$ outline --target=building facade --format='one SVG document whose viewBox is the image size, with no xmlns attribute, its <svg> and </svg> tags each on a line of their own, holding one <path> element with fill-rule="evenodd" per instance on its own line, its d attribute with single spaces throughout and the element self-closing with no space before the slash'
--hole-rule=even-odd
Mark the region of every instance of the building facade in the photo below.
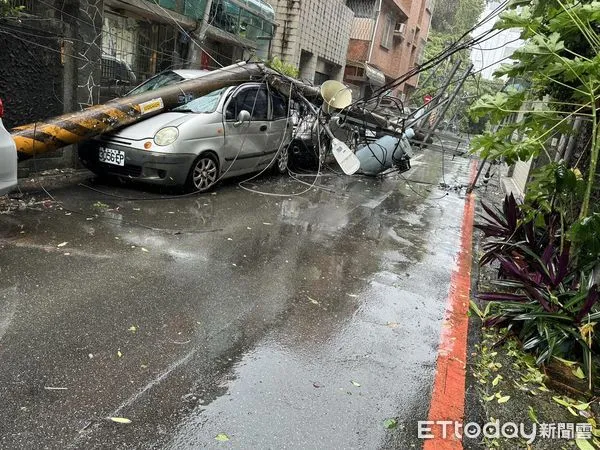
<svg viewBox="0 0 600 450">
<path fill-rule="evenodd" d="M 275 33 L 275 11 L 270 4 L 262 0 L 202 0 L 204 4 L 204 12 L 203 21 L 200 25 L 200 31 L 194 34 L 196 40 L 202 42 L 202 48 L 197 48 L 190 58 L 190 67 L 206 69 L 216 68 L 222 65 L 228 65 L 240 60 L 246 60 L 253 56 L 265 60 L 270 58 L 272 41 Z"/>
<path fill-rule="evenodd" d="M 271 0 L 276 13 L 277 28 L 273 42 L 272 55 L 300 69 L 300 78 L 311 83 L 320 84 L 329 79 L 342 80 L 353 17 L 354 13 L 346 4 L 345 0 Z"/>
<path fill-rule="evenodd" d="M 351 87 L 356 97 L 368 96 L 372 91 L 398 78 L 420 63 L 429 31 L 433 5 L 432 0 L 347 0 L 347 4 L 355 14 L 353 21 L 344 77 L 344 82 Z M 405 81 L 391 93 L 401 98 L 415 90 L 418 79 L 418 75 Z"/>
</svg>

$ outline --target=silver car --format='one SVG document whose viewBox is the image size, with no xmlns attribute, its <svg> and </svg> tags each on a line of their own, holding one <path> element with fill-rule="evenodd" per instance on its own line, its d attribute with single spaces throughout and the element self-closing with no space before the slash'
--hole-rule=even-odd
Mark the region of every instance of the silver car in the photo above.
<svg viewBox="0 0 600 450">
<path fill-rule="evenodd" d="M 2 121 L 4 110 L 2 101 L 0 98 L 0 195 L 3 195 L 13 190 L 17 185 L 17 156 L 16 145 L 10 134 L 8 132 L 4 127 Z"/>
<path fill-rule="evenodd" d="M 99 175 L 110 175 L 149 183 L 174 186 L 179 185 L 185 186 L 189 191 L 206 191 L 213 187 L 219 180 L 263 170 L 269 165 L 279 173 L 286 173 L 288 156 L 287 147 L 291 139 L 292 125 L 288 118 L 288 105 L 285 97 L 261 83 L 245 83 L 238 86 L 223 88 L 186 103 L 170 111 L 129 126 L 111 134 L 101 136 L 80 146 L 79 156 L 85 166 Z"/>
</svg>

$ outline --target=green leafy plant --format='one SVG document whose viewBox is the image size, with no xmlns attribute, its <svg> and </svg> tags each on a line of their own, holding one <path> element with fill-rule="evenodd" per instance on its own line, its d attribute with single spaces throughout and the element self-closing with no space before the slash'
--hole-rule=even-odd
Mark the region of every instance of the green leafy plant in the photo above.
<svg viewBox="0 0 600 450">
<path fill-rule="evenodd" d="M 539 210 L 536 215 L 527 215 L 524 207 L 520 207 L 512 196 L 508 196 L 505 200 L 502 210 L 484 206 L 487 215 L 476 226 L 485 233 L 484 254 L 481 259 L 482 264 L 499 263 L 499 278 L 494 284 L 498 290 L 479 294 L 478 299 L 489 302 L 484 313 L 477 312 L 486 326 L 503 327 L 515 333 L 523 344 L 523 349 L 536 353 L 538 364 L 542 364 L 557 356 L 580 359 L 588 369 L 588 376 L 591 381 L 591 357 L 600 342 L 590 326 L 600 318 L 598 285 L 593 281 L 592 268 L 596 261 L 580 259 L 571 252 L 571 241 L 561 235 L 561 215 L 554 208 L 555 202 L 550 200 L 550 209 L 546 211 Z M 536 225 L 540 217 L 541 223 Z"/>
<path fill-rule="evenodd" d="M 487 216 L 479 227 L 486 235 L 482 264 L 496 263 L 500 266 L 496 292 L 481 293 L 480 299 L 493 302 L 486 314 L 485 324 L 509 328 L 519 337 L 524 349 L 535 353 L 539 364 L 546 363 L 553 355 L 582 361 L 591 383 L 591 357 L 600 347 L 595 327 L 600 318 L 598 285 L 594 275 L 600 261 L 600 216 L 592 199 L 597 187 L 597 168 L 600 151 L 599 103 L 600 85 L 600 2 L 596 0 L 535 0 L 531 2 L 516 0 L 511 2 L 495 25 L 498 30 L 520 28 L 525 44 L 514 53 L 512 63 L 503 65 L 495 74 L 509 78 L 506 89 L 480 97 L 470 109 L 473 120 L 487 118 L 492 126 L 472 141 L 471 151 L 487 158 L 512 163 L 535 159 L 537 168 L 529 181 L 523 206 L 507 198 L 502 210 L 486 209 Z M 575 137 L 573 123 L 576 118 L 588 124 L 592 135 L 583 155 L 572 167 L 554 157 L 550 148 L 552 141 L 562 135 Z"/>
<path fill-rule="evenodd" d="M 600 92 L 600 38 L 598 26 L 600 15 L 600 2 L 589 0 L 562 0 L 551 1 L 535 0 L 526 6 L 524 2 L 512 2 L 508 10 L 502 13 L 495 27 L 499 29 L 521 28 L 525 44 L 513 54 L 514 63 L 504 65 L 495 73 L 499 76 L 506 75 L 512 79 L 514 85 L 520 85 L 519 80 L 527 80 L 530 86 L 528 90 L 514 89 L 482 97 L 470 108 L 473 118 L 487 117 L 500 128 L 488 131 L 473 141 L 472 150 L 488 158 L 503 159 L 510 164 L 518 160 L 526 161 L 543 154 L 547 161 L 554 161 L 548 148 L 548 142 L 559 134 L 567 134 L 571 132 L 570 122 L 577 116 L 591 122 L 592 130 L 587 177 L 583 186 L 578 215 L 581 220 L 590 215 L 590 201 L 596 180 L 597 163 L 600 152 L 600 135 L 597 97 Z"/>
<path fill-rule="evenodd" d="M 299 74 L 299 69 L 295 66 L 291 64 L 287 63 L 283 61 L 278 57 L 274 57 L 274 58 L 266 62 L 267 66 L 283 74 L 293 78 L 298 78 Z"/>
<path fill-rule="evenodd" d="M 0 0 L 0 18 L 5 17 L 11 17 L 18 16 L 20 12 L 24 10 L 24 6 L 14 6 L 14 4 L 8 0 Z"/>
</svg>

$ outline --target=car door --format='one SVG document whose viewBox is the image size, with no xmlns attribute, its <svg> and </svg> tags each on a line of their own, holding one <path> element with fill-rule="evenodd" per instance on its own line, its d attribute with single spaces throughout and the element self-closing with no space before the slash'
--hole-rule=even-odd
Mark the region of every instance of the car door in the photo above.
<svg viewBox="0 0 600 450">
<path fill-rule="evenodd" d="M 269 110 L 269 97 L 265 85 L 252 84 L 243 85 L 235 90 L 233 94 L 226 103 L 224 109 L 224 138 L 223 156 L 225 160 L 225 168 L 232 164 L 230 171 L 234 173 L 248 172 L 259 169 L 264 158 L 269 128 L 268 116 Z M 244 110 L 250 112 L 250 121 L 243 123 L 238 122 L 239 113 Z"/>
<path fill-rule="evenodd" d="M 267 142 L 267 152 L 266 157 L 268 163 L 272 160 L 279 149 L 289 143 L 293 126 L 291 118 L 288 121 L 288 100 L 282 94 L 274 90 L 270 90 L 271 102 L 271 120 L 269 126 Z"/>
</svg>

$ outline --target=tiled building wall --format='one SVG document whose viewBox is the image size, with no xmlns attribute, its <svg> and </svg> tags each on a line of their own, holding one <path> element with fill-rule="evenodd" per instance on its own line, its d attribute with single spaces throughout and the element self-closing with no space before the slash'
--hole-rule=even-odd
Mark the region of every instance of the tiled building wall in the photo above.
<svg viewBox="0 0 600 450">
<path fill-rule="evenodd" d="M 276 18 L 278 25 L 277 32 L 272 47 L 272 54 L 287 62 L 296 65 L 300 65 L 301 54 L 303 64 L 308 64 L 308 73 L 313 68 L 322 67 L 324 62 L 337 66 L 341 70 L 345 64 L 353 13 L 346 5 L 345 0 L 274 0 L 270 2 L 276 11 Z"/>
</svg>

